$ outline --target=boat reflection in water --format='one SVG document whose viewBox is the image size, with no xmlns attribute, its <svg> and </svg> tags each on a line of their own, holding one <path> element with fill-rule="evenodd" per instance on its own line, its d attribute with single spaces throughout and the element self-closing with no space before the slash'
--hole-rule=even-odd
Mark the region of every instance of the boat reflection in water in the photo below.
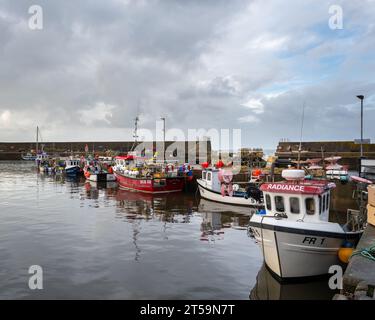
<svg viewBox="0 0 375 320">
<path fill-rule="evenodd" d="M 198 211 L 200 212 L 202 217 L 201 230 L 201 241 L 209 241 L 222 240 L 224 237 L 225 229 L 229 228 L 242 230 L 246 230 L 249 219 L 250 216 L 255 213 L 257 209 L 255 208 L 244 207 L 214 202 L 200 198 L 198 207 Z"/>
<path fill-rule="evenodd" d="M 247 207 L 235 205 L 225 204 L 212 201 L 204 199 L 205 198 L 200 198 L 199 203 L 199 211 L 202 212 L 208 212 L 226 214 L 233 216 L 233 215 L 242 216 L 247 216 L 249 217 L 255 213 L 256 213 L 257 209 L 258 208 Z M 248 219 L 247 217 L 247 221 L 248 223 Z"/>
<path fill-rule="evenodd" d="M 318 280 L 314 280 L 309 282 L 283 283 L 279 282 L 270 272 L 264 264 L 258 273 L 255 286 L 251 291 L 249 296 L 250 300 L 331 300 L 337 291 L 330 289 L 328 285 L 328 277 L 324 277 Z"/>
<path fill-rule="evenodd" d="M 147 220 L 156 218 L 161 221 L 173 223 L 185 223 L 189 222 L 189 219 L 196 209 L 194 198 L 190 196 L 192 195 L 180 193 L 178 197 L 176 197 L 166 194 L 155 194 L 141 193 L 118 189 L 115 195 L 115 198 L 117 202 L 117 216 L 119 217 L 143 219 Z"/>
</svg>

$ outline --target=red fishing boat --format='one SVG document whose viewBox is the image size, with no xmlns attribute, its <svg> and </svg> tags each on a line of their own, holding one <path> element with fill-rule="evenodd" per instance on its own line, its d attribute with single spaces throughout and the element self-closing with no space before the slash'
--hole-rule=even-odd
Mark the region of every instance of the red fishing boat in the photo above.
<svg viewBox="0 0 375 320">
<path fill-rule="evenodd" d="M 124 157 L 116 157 L 116 165 L 114 168 L 114 173 L 117 179 L 120 189 L 130 190 L 140 192 L 156 194 L 176 192 L 180 192 L 183 190 L 185 183 L 185 176 L 179 174 L 175 169 L 171 170 L 166 166 L 156 165 L 151 164 L 140 166 L 128 165 L 136 160 L 134 156 L 126 156 Z"/>
</svg>

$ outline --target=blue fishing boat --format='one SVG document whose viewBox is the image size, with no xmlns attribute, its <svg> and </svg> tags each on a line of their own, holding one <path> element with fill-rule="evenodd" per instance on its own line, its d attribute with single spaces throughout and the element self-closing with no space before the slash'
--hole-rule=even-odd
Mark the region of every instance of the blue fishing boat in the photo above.
<svg viewBox="0 0 375 320">
<path fill-rule="evenodd" d="M 80 165 L 81 163 L 80 159 L 70 159 L 65 161 L 65 171 L 66 175 L 71 176 L 76 176 L 82 173 L 82 170 Z"/>
</svg>

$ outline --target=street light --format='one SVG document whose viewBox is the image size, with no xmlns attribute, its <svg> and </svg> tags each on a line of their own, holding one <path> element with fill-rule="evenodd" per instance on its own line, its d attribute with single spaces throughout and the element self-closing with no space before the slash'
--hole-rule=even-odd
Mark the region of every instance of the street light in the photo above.
<svg viewBox="0 0 375 320">
<path fill-rule="evenodd" d="M 166 121 L 165 117 L 162 117 L 159 119 L 163 120 L 163 158 L 165 163 L 166 159 L 166 147 L 165 143 L 166 129 L 165 131 L 166 127 Z"/>
<path fill-rule="evenodd" d="M 357 95 L 357 98 L 361 100 L 361 134 L 360 151 L 360 156 L 362 159 L 363 155 L 363 104 L 364 96 L 362 95 Z"/>
</svg>

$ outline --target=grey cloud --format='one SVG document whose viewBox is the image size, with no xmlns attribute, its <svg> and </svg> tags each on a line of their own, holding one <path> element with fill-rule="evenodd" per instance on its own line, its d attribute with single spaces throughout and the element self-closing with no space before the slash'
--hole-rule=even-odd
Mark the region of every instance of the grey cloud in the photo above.
<svg viewBox="0 0 375 320">
<path fill-rule="evenodd" d="M 365 6 L 355 6 L 349 1 L 340 1 L 344 7 L 345 25 L 354 32 L 346 38 L 340 38 L 339 33 L 321 32 L 321 26 L 327 24 L 329 1 L 308 1 L 308 6 L 295 1 L 287 7 L 282 1 L 173 1 L 133 1 L 109 0 L 51 1 L 3 0 L 0 12 L 0 117 L 8 109 L 11 114 L 10 119 L 1 123 L 0 140 L 32 140 L 34 128 L 38 123 L 51 139 L 69 139 L 81 131 L 95 139 L 100 139 L 98 128 L 105 130 L 110 138 L 118 140 L 117 129 L 132 127 L 132 120 L 139 110 L 142 126 L 152 128 L 160 115 L 167 115 L 168 126 L 183 128 L 242 128 L 244 144 L 273 147 L 282 136 L 298 140 L 301 104 L 307 100 L 305 139 L 353 139 L 357 136 L 355 95 L 359 92 L 366 94 L 367 134 L 374 138 L 375 133 L 369 123 L 369 117 L 374 115 L 373 102 L 370 98 L 375 93 L 373 80 L 374 60 L 367 54 L 375 49 L 373 34 L 375 29 L 370 25 L 375 4 L 368 1 Z M 41 31 L 32 31 L 27 28 L 27 8 L 36 2 L 43 7 L 45 28 Z M 344 55 L 343 62 L 334 70 L 320 64 L 319 58 L 330 56 L 331 52 Z M 108 107 L 112 116 L 104 112 L 103 118 L 86 121 L 81 116 L 95 110 L 97 105 Z M 251 99 L 258 99 L 264 106 L 264 113 L 258 113 L 242 105 Z M 258 122 L 242 122 L 238 119 L 255 116 Z M 281 94 L 268 95 L 281 86 Z"/>
</svg>

